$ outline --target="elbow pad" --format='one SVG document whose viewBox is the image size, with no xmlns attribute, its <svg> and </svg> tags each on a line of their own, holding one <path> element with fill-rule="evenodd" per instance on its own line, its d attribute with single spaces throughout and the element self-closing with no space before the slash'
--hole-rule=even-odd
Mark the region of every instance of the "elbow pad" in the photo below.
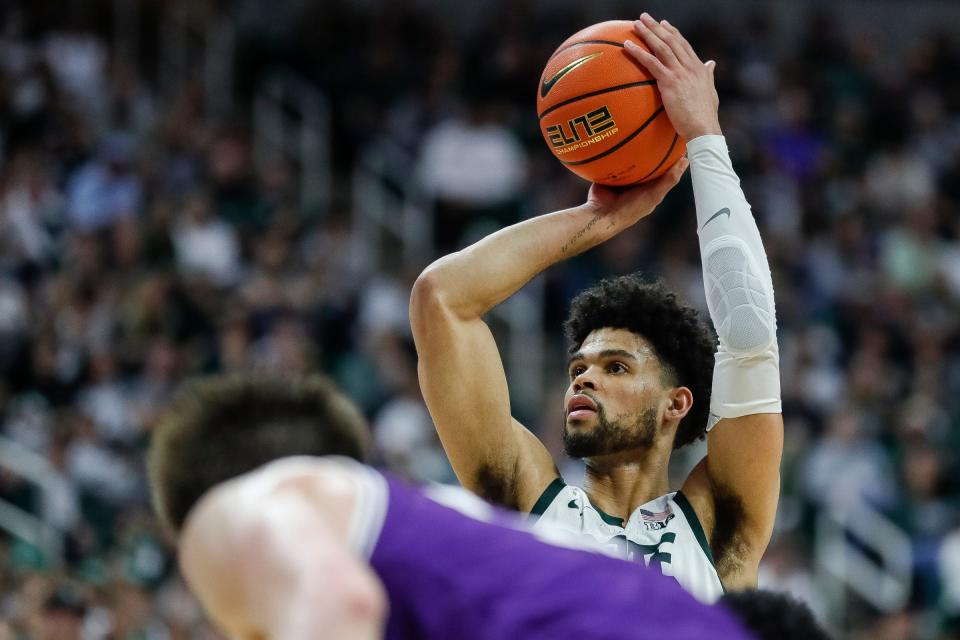
<svg viewBox="0 0 960 640">
<path fill-rule="evenodd" d="M 712 240 L 702 251 L 704 284 L 709 312 L 719 339 L 721 348 L 736 357 L 750 358 L 768 351 L 776 346 L 776 324 L 772 285 L 769 281 L 769 269 L 764 278 L 746 242 L 736 235 L 725 235 Z"/>
</svg>

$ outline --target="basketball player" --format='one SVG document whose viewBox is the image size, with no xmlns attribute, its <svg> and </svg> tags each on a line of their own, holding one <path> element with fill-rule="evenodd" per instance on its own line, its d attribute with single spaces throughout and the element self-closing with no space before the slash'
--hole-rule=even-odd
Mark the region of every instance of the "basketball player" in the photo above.
<svg viewBox="0 0 960 640">
<path fill-rule="evenodd" d="M 778 499 L 783 430 L 772 280 L 760 235 L 731 164 L 719 124 L 713 62 L 703 63 L 675 27 L 644 14 L 634 27 L 653 54 L 627 41 L 626 50 L 655 77 L 670 121 L 687 144 L 708 308 L 720 342 L 716 348 L 696 313 L 659 284 L 646 284 L 635 275 L 606 280 L 576 296 L 566 328 L 571 341 L 564 435 L 566 453 L 587 463 L 584 487 L 566 486 L 544 444 L 511 416 L 507 381 L 497 349 L 483 316 L 548 267 L 607 240 L 651 213 L 688 166 L 684 158 L 658 181 L 619 191 L 594 184 L 584 205 L 534 218 L 501 230 L 463 250 L 440 259 L 421 273 L 411 295 L 410 315 L 419 358 L 420 385 L 441 439 L 461 484 L 482 496 L 537 518 L 536 528 L 557 527 L 593 538 L 613 553 L 659 567 L 702 601 L 714 602 L 725 590 L 756 587 L 759 562 L 771 536 Z M 669 487 L 667 471 L 672 451 L 706 436 L 708 453 L 675 492 Z"/>
<path fill-rule="evenodd" d="M 293 640 L 369 640 L 374 638 L 431 640 L 572 639 L 723 638 L 733 640 L 749 637 L 724 610 L 699 603 L 674 581 L 635 564 L 539 541 L 519 528 L 521 521 L 456 487 L 420 492 L 347 457 L 363 456 L 368 433 L 360 413 L 322 377 L 299 380 L 238 376 L 203 379 L 185 387 L 155 430 L 149 454 L 150 478 L 156 512 L 167 530 L 177 538 L 181 571 L 211 618 L 230 638 Z M 761 638 L 817 640 L 824 637 L 812 619 L 792 614 L 789 628 L 780 622 L 795 604 L 757 607 L 750 602 L 730 603 L 766 633 Z"/>
</svg>

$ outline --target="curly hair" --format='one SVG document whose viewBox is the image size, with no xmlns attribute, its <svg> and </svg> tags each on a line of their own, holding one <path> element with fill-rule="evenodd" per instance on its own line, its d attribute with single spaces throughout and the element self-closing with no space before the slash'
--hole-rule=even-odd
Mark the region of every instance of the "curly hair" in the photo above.
<svg viewBox="0 0 960 640">
<path fill-rule="evenodd" d="M 277 459 L 297 455 L 339 455 L 364 460 L 369 438 L 369 429 L 358 409 L 325 377 L 317 375 L 301 378 L 276 377 L 263 374 L 238 374 L 202 378 L 185 384 L 153 432 L 148 457 L 148 469 L 154 508 L 163 526 L 176 537 L 193 505 L 212 487 Z"/>
<path fill-rule="evenodd" d="M 703 322 L 695 309 L 682 303 L 660 280 L 647 281 L 638 273 L 604 279 L 578 294 L 572 302 L 569 316 L 564 326 L 572 356 L 592 331 L 603 328 L 625 329 L 641 336 L 651 344 L 671 385 L 687 386 L 694 396 L 692 408 L 678 426 L 673 447 L 677 449 L 705 437 L 710 401 L 715 345 L 712 333 Z"/>
</svg>

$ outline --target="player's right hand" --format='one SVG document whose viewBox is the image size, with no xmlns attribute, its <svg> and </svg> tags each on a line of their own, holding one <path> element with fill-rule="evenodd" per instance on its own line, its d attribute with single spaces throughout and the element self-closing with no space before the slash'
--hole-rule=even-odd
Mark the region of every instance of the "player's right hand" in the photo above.
<svg viewBox="0 0 960 640">
<path fill-rule="evenodd" d="M 703 63 L 680 32 L 666 21 L 658 22 L 645 12 L 634 24 L 634 29 L 649 48 L 652 54 L 628 39 L 624 44 L 626 49 L 655 78 L 667 115 L 680 137 L 687 141 L 703 135 L 721 133 L 718 117 L 719 100 L 714 84 L 714 61 Z"/>
<path fill-rule="evenodd" d="M 593 183 L 590 188 L 587 205 L 591 207 L 602 217 L 604 230 L 611 236 L 625 229 L 653 212 L 667 194 L 678 182 L 689 165 L 689 161 L 682 156 L 666 173 L 654 180 L 632 187 L 612 187 Z"/>
</svg>

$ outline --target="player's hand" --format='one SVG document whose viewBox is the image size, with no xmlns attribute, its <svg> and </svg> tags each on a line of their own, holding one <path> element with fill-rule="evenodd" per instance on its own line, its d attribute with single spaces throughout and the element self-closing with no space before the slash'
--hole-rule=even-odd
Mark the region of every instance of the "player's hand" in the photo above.
<svg viewBox="0 0 960 640">
<path fill-rule="evenodd" d="M 587 204 L 593 208 L 607 223 L 603 226 L 614 234 L 630 226 L 653 212 L 666 195 L 679 181 L 689 164 L 685 157 L 678 160 L 668 171 L 658 178 L 634 187 L 621 188 L 592 184 L 589 191 Z"/>
<path fill-rule="evenodd" d="M 634 29 L 650 49 L 652 55 L 634 42 L 626 41 L 625 48 L 656 80 L 667 115 L 680 137 L 687 141 L 702 135 L 721 133 L 718 117 L 718 96 L 714 84 L 714 61 L 702 62 L 682 34 L 665 20 L 658 22 L 645 12 L 634 24 Z"/>
</svg>

